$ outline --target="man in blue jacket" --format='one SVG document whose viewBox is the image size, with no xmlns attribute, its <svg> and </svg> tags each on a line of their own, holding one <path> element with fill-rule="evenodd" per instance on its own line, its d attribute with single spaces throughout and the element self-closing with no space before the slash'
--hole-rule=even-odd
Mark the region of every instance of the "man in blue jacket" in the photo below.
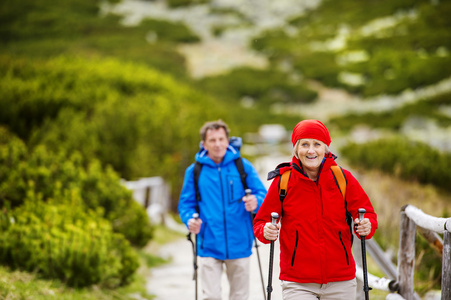
<svg viewBox="0 0 451 300">
<path fill-rule="evenodd" d="M 266 194 L 266 190 L 255 169 L 249 161 L 242 158 L 243 165 L 245 170 L 247 187 L 251 190 L 251 194 L 246 195 L 235 160 L 241 156 L 238 149 L 229 144 L 229 128 L 222 120 L 211 122 L 206 122 L 200 131 L 201 139 L 201 149 L 195 156 L 195 160 L 203 165 L 197 182 L 201 199 L 197 200 L 194 174 L 195 164 L 190 165 L 186 170 L 183 186 L 178 207 L 181 219 L 187 226 L 191 233 L 198 234 L 197 243 L 197 252 L 200 264 L 200 275 L 204 300 L 221 300 L 221 275 L 225 264 L 230 287 L 230 300 L 246 300 L 249 296 L 250 259 L 254 239 L 252 227 L 251 213 L 257 211 L 261 205 Z M 199 213 L 199 219 L 193 219 L 193 213 Z"/>
</svg>

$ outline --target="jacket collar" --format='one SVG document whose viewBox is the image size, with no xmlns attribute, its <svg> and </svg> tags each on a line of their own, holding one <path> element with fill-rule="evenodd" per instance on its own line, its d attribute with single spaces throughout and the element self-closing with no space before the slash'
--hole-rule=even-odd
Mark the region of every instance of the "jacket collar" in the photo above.
<svg viewBox="0 0 451 300">
<path fill-rule="evenodd" d="M 208 156 L 208 151 L 202 147 L 199 151 L 195 156 L 195 160 L 202 164 L 208 165 L 214 167 L 221 166 L 233 161 L 240 157 L 240 152 L 232 146 L 230 144 L 227 149 L 226 153 L 221 163 L 217 164 L 209 157 Z"/>
<path fill-rule="evenodd" d="M 336 165 L 335 161 L 336 156 L 332 154 L 332 155 L 324 157 L 322 162 L 319 168 L 318 176 L 316 182 L 318 182 L 321 174 L 323 170 L 329 170 L 332 165 Z M 308 178 L 307 174 L 304 171 L 300 162 L 297 158 L 293 156 L 291 164 L 293 169 L 300 173 L 302 175 L 306 178 Z"/>
</svg>

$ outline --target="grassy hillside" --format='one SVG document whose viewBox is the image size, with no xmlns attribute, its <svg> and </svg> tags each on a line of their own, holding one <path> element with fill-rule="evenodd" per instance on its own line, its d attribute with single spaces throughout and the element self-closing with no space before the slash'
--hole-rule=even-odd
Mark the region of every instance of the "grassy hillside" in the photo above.
<svg viewBox="0 0 451 300">
<path fill-rule="evenodd" d="M 367 97 L 382 94 L 395 94 L 407 89 L 413 89 L 432 84 L 451 76 L 450 64 L 451 34 L 448 29 L 451 25 L 449 17 L 451 5 L 448 1 L 431 2 L 426 0 L 372 1 L 363 3 L 355 0 L 335 1 L 324 0 L 319 8 L 291 21 L 294 30 L 289 34 L 282 28 L 267 32 L 253 42 L 253 48 L 268 54 L 273 64 L 283 61 L 290 61 L 294 69 L 309 78 L 316 79 L 329 86 L 340 87 Z"/>
</svg>

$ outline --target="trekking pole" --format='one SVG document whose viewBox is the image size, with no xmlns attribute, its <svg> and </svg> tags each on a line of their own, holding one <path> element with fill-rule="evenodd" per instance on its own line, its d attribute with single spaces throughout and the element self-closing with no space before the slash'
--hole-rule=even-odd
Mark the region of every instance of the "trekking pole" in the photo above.
<svg viewBox="0 0 451 300">
<path fill-rule="evenodd" d="M 256 251 L 258 262 L 260 273 L 261 282 L 262 286 L 263 296 L 264 294 L 264 299 L 266 300 L 266 295 L 264 287 L 264 281 L 263 277 L 261 264 L 259 252 L 258 248 L 259 246 L 257 240 L 257 239 L 254 234 L 254 244 Z M 247 189 L 245 190 L 246 196 L 250 195 L 252 190 L 251 189 Z M 250 214 L 251 216 L 251 221 L 253 222 L 255 216 L 255 212 L 251 212 Z"/>
<path fill-rule="evenodd" d="M 363 289 L 365 294 L 365 300 L 369 300 L 369 290 L 373 289 L 368 287 L 368 282 L 367 264 L 366 257 L 365 236 L 361 236 L 361 243 L 362 257 L 363 273 L 364 285 Z M 358 210 L 359 214 L 359 219 L 361 222 L 364 218 L 364 215 L 366 211 L 365 209 L 361 208 Z"/>
<path fill-rule="evenodd" d="M 194 266 L 193 280 L 195 280 L 195 300 L 199 299 L 198 298 L 198 288 L 197 271 L 198 267 L 197 262 L 197 233 L 195 236 L 195 240 L 194 244 L 191 238 L 191 232 L 189 232 L 187 236 L 187 239 L 191 242 L 193 250 L 193 268 Z M 193 213 L 192 218 L 193 218 L 198 221 L 199 215 L 198 213 Z"/>
<path fill-rule="evenodd" d="M 270 248 L 270 255 L 269 268 L 268 279 L 267 294 L 268 292 L 267 300 L 270 300 L 271 298 L 272 286 L 272 276 L 274 249 L 274 241 L 271 241 Z M 274 212 L 272 212 L 271 215 L 271 223 L 276 226 L 277 224 L 277 220 L 279 216 L 278 213 Z"/>
</svg>

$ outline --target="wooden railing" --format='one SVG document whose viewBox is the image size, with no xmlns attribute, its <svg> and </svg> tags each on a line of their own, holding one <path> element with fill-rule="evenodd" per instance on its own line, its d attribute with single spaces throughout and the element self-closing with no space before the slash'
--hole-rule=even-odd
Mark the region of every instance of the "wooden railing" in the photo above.
<svg viewBox="0 0 451 300">
<path fill-rule="evenodd" d="M 379 278 L 368 273 L 368 281 L 370 286 L 376 289 L 392 292 L 385 299 L 421 299 L 414 291 L 415 246 L 415 239 L 417 231 L 442 255 L 442 270 L 441 293 L 441 299 L 451 299 L 451 239 L 450 235 L 451 229 L 451 218 L 438 218 L 426 214 L 414 206 L 410 205 L 406 205 L 401 209 L 400 230 L 400 235 L 398 255 L 398 264 L 397 271 L 394 273 L 394 267 L 390 260 L 385 257 L 376 243 L 371 240 L 367 240 L 367 249 L 369 253 L 379 266 L 391 279 Z M 356 258 L 356 262 L 359 262 L 359 249 L 354 249 L 354 254 Z M 361 277 L 362 269 L 358 266 L 356 274 L 357 278 Z M 353 247 L 358 248 L 359 243 L 355 243 Z M 443 234 L 443 240 L 440 238 L 439 234 Z M 361 298 L 358 292 L 357 299 Z"/>
<path fill-rule="evenodd" d="M 147 177 L 149 178 L 144 178 L 134 181 L 122 181 L 123 185 L 133 192 L 133 198 L 146 209 L 148 215 L 152 223 L 164 223 L 164 218 L 168 211 L 170 202 L 169 193 L 169 187 L 162 177 Z"/>
<path fill-rule="evenodd" d="M 451 270 L 451 255 L 450 251 L 451 245 L 450 235 L 451 227 L 451 218 L 446 219 L 434 217 L 426 214 L 411 204 L 403 207 L 401 211 L 399 251 L 398 254 L 398 280 L 400 288 L 399 293 L 406 299 L 413 299 L 414 289 L 413 276 L 414 278 L 415 252 L 415 245 L 416 227 L 422 228 L 420 232 L 424 232 L 430 236 L 435 236 L 435 233 L 443 234 L 442 251 L 442 271 L 441 294 L 441 299 L 451 299 L 451 278 L 450 274 Z M 434 239 L 434 247 L 440 240 Z"/>
</svg>

